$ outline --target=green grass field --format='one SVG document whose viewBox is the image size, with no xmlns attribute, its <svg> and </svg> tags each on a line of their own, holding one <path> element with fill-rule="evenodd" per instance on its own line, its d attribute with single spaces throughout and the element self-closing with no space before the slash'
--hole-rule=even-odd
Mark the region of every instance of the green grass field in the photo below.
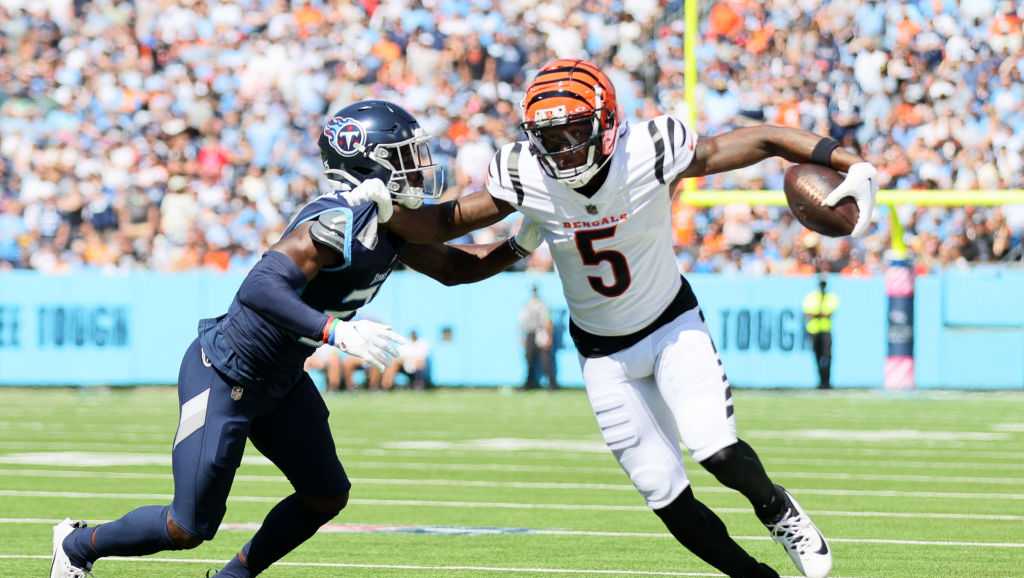
<svg viewBox="0 0 1024 578">
<path fill-rule="evenodd" d="M 669 537 L 602 446 L 584 395 L 579 391 L 525 394 L 496 391 L 443 391 L 427 393 L 331 395 L 332 425 L 343 461 L 354 482 L 351 504 L 334 523 L 263 575 L 269 577 L 718 576 Z M 836 559 L 834 576 L 887 578 L 1024 577 L 1024 394 L 889 395 L 865 392 L 825 394 L 739 391 L 736 404 L 741 434 L 757 448 L 774 478 L 793 490 L 831 541 Z M 0 576 L 24 578 L 48 575 L 51 524 L 66 516 L 94 521 L 112 519 L 139 505 L 168 502 L 172 488 L 168 458 L 177 419 L 176 397 L 171 389 L 114 392 L 0 390 Z M 290 492 L 287 482 L 250 447 L 235 484 L 224 526 L 215 540 L 196 549 L 135 560 L 103 560 L 95 567 L 98 578 L 202 576 L 232 556 L 275 502 Z M 723 488 L 698 466 L 687 464 L 697 495 L 720 514 L 740 543 L 788 577 L 797 574 L 782 548 L 771 542 L 742 497 Z"/>
</svg>

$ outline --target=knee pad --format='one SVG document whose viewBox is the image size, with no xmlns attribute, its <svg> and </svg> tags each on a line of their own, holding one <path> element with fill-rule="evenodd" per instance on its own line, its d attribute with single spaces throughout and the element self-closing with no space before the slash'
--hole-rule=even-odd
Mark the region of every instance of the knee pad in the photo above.
<svg viewBox="0 0 1024 578">
<path fill-rule="evenodd" d="M 331 496 L 301 496 L 302 503 L 304 507 L 313 512 L 324 515 L 327 519 L 331 519 L 340 513 L 347 505 L 349 498 L 349 493 L 347 490 Z"/>
<path fill-rule="evenodd" d="M 194 549 L 203 543 L 204 539 L 200 536 L 193 534 L 175 522 L 173 518 L 167 515 L 167 532 L 173 550 L 183 550 Z"/>
</svg>

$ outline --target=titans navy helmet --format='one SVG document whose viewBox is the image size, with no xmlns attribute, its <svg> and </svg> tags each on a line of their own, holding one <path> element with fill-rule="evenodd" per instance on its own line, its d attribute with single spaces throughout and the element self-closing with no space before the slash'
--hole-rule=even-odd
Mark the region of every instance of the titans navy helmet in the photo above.
<svg viewBox="0 0 1024 578">
<path fill-rule="evenodd" d="M 420 127 L 416 119 L 400 106 L 382 100 L 366 100 L 349 105 L 336 112 L 326 123 L 318 142 L 327 178 L 351 188 L 368 179 L 377 178 L 385 183 L 393 198 L 439 198 L 443 190 L 443 169 L 433 162 L 429 147 L 430 136 Z"/>
</svg>

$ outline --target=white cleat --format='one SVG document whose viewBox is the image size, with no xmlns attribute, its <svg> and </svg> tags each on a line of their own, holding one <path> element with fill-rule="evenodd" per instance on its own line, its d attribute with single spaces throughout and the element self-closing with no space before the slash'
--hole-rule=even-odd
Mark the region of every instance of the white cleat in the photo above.
<svg viewBox="0 0 1024 578">
<path fill-rule="evenodd" d="M 71 563 L 63 547 L 63 541 L 74 529 L 87 527 L 84 522 L 72 522 L 69 518 L 53 527 L 53 555 L 50 573 L 50 578 L 86 578 L 91 576 L 91 564 L 85 568 L 78 568 Z"/>
<path fill-rule="evenodd" d="M 832 566 L 832 557 L 828 543 L 807 514 L 789 492 L 782 488 L 787 501 L 783 515 L 776 523 L 766 525 L 774 541 L 781 544 L 802 574 L 808 578 L 827 578 Z"/>
</svg>

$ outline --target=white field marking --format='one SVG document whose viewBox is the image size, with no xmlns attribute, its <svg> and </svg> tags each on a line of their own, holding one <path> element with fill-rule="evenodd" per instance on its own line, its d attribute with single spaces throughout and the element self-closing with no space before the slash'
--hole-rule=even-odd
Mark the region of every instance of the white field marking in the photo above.
<svg viewBox="0 0 1024 578">
<path fill-rule="evenodd" d="M 116 453 L 68 452 L 41 452 L 0 455 L 0 464 L 59 466 L 101 467 L 120 466 L 162 466 L 171 465 L 170 442 L 166 446 L 168 452 L 160 454 Z M 242 463 L 249 465 L 274 465 L 269 460 L 261 455 L 243 457 Z"/>
<path fill-rule="evenodd" d="M 571 574 L 625 576 L 709 577 L 722 577 L 717 573 L 707 573 L 625 570 L 554 568 L 532 568 L 456 565 L 441 566 L 398 564 L 325 563 L 277 561 L 273 567 L 357 569 L 461 572 L 490 572 L 516 574 Z M 103 560 L 142 563 L 193 564 L 204 564 L 223 565 L 225 561 L 213 559 L 177 558 L 155 558 L 151 557 L 137 558 L 110 557 Z M 51 555 L 36 555 L 2 554 L 0 559 L 51 559 Z"/>
<path fill-rule="evenodd" d="M 948 448 L 927 449 L 873 448 L 845 448 L 837 446 L 818 446 L 813 448 L 790 446 L 773 446 L 761 444 L 757 444 L 759 453 L 766 454 L 782 453 L 797 454 L 812 454 L 818 451 L 829 455 L 860 456 L 920 457 L 925 457 L 940 462 L 958 463 L 958 457 L 963 454 L 955 454 Z M 976 450 L 972 448 L 968 452 L 972 457 L 1019 462 L 1020 451 L 1000 451 Z"/>
<path fill-rule="evenodd" d="M 537 504 L 519 503 L 430 500 L 371 499 L 351 499 L 348 503 L 370 505 L 418 506 L 449 507 L 486 507 L 502 509 L 580 509 L 622 511 L 630 511 L 644 508 L 640 506 L 616 505 Z M 893 491 L 815 489 L 811 488 L 788 488 L 792 493 L 799 495 L 853 496 L 893 498 L 925 498 L 991 500 L 1024 500 L 1024 494 L 992 493 Z M 170 500 L 174 496 L 167 494 L 145 493 L 111 493 L 2 489 L 0 497 L 75 498 L 161 500 Z M 277 502 L 280 498 L 268 496 L 231 496 L 229 500 L 244 502 Z M 701 488 L 701 493 L 732 494 L 732 489 L 721 487 Z M 406 480 L 407 485 L 416 485 L 420 480 Z M 452 481 L 451 485 L 456 485 L 458 481 Z"/>
<path fill-rule="evenodd" d="M 60 424 L 37 421 L 21 422 L 0 420 L 0 429 L 8 440 L 17 438 L 20 432 L 31 431 L 30 439 L 17 442 L 26 444 L 39 437 L 64 438 L 74 436 L 76 441 L 86 433 L 90 437 L 96 437 L 100 440 L 113 438 L 124 439 L 128 441 L 143 439 L 158 441 L 172 440 L 175 432 L 176 421 L 172 421 L 165 425 L 146 426 L 139 424 L 131 424 L 127 427 L 115 425 L 77 424 L 70 427 L 64 427 Z M 378 440 L 365 437 L 345 436 L 346 443 L 370 443 Z"/>
<path fill-rule="evenodd" d="M 902 512 L 819 510 L 815 509 L 813 513 L 817 517 L 866 518 L 924 520 L 952 520 L 957 521 L 966 520 L 996 522 L 1024 522 L 1024 515 L 1000 514 L 971 514 L 940 512 Z M 535 509 L 572 510 L 577 505 L 553 504 L 543 504 L 537 505 L 529 504 L 499 503 L 495 507 L 499 509 Z M 26 523 L 47 523 L 56 524 L 62 520 L 56 520 L 29 518 L 0 518 L 0 523 L 19 523 L 22 519 Z M 738 507 L 714 507 L 715 512 L 722 514 L 733 514 L 749 516 L 751 512 L 750 508 Z M 607 506 L 615 511 L 649 511 L 645 506 Z M 424 506 L 441 505 L 450 505 L 455 510 L 463 507 L 454 502 L 443 502 L 438 504 L 429 503 Z M 584 505 L 586 509 L 601 509 L 607 507 L 600 505 Z M 96 523 L 101 523 L 105 520 L 92 520 Z M 406 505 L 389 503 L 381 505 Z M 359 503 L 357 498 L 353 503 Z"/>
<path fill-rule="evenodd" d="M 158 433 L 172 431 L 174 427 L 174 418 L 169 416 L 167 425 L 161 425 L 131 424 L 127 427 L 116 424 L 103 424 L 83 423 L 69 426 L 56 422 L 38 421 L 0 420 L 0 430 L 11 430 L 16 431 L 25 430 L 56 431 L 70 433 L 75 433 L 83 431 L 90 431 L 118 433 Z"/>
<path fill-rule="evenodd" d="M 751 438 L 824 440 L 835 441 L 860 442 L 902 442 L 925 441 L 1001 441 L 1010 439 L 1011 435 L 1004 433 L 981 432 L 946 431 L 907 429 L 873 430 L 816 429 L 784 430 L 748 430 L 744 433 Z"/>
<path fill-rule="evenodd" d="M 5 439 L 9 440 L 6 444 L 21 443 L 57 443 L 50 440 L 74 440 L 70 443 L 78 444 L 89 443 L 94 441 L 98 443 L 111 443 L 110 440 L 117 439 L 123 439 L 127 443 L 145 445 L 152 445 L 165 441 L 169 436 L 173 436 L 173 429 L 170 434 L 164 433 L 147 433 L 120 431 L 91 431 L 81 432 L 71 430 L 67 431 L 24 432 L 3 432 Z M 48 441 L 35 442 L 41 438 Z"/>
<path fill-rule="evenodd" d="M 780 458 L 768 456 L 761 454 L 762 461 L 766 463 L 769 470 L 775 464 L 817 466 L 822 465 L 832 465 L 844 467 L 857 466 L 888 467 L 899 469 L 915 469 L 934 470 L 942 472 L 948 471 L 952 468 L 972 470 L 1015 470 L 1024 471 L 1024 463 L 969 462 L 965 461 L 952 461 L 948 462 L 936 461 L 858 459 L 854 458 L 845 459 L 831 458 Z"/>
<path fill-rule="evenodd" d="M 944 472 L 956 470 L 1024 472 L 1024 461 L 1020 461 L 1020 452 L 980 452 L 972 450 L 968 454 L 973 457 L 1012 460 L 1008 462 L 959 461 L 956 457 L 964 454 L 942 450 L 934 457 L 919 451 L 859 450 L 859 455 L 898 457 L 907 455 L 928 457 L 929 461 L 898 459 L 871 459 L 823 457 L 813 457 L 805 451 L 791 451 L 807 457 L 778 457 L 774 452 L 761 450 L 762 460 L 771 468 L 780 465 L 819 467 L 825 465 L 841 467 L 864 466 L 902 470 L 932 470 Z M 47 443 L 0 443 L 0 448 L 31 450 L 51 449 L 64 451 L 41 451 L 0 454 L 0 464 L 92 466 L 98 467 L 119 465 L 128 466 L 163 465 L 170 463 L 170 441 L 164 444 L 150 445 Z M 561 472 L 598 473 L 619 472 L 613 461 L 607 460 L 607 466 L 546 464 L 458 463 L 422 462 L 404 460 L 400 462 L 362 461 L 346 460 L 361 467 L 418 470 L 427 469 L 507 471 L 512 472 Z M 340 450 L 341 459 L 363 455 L 401 459 L 405 457 L 422 458 L 422 452 L 407 453 L 379 450 Z M 273 466 L 269 460 L 251 452 L 242 462 L 254 466 Z M 79 451 L 86 449 L 124 450 L 128 448 L 148 452 L 143 454 L 123 452 Z M 450 457 L 436 452 L 432 457 L 438 460 Z M 543 456 L 531 455 L 530 460 L 542 461 Z M 828 455 L 838 455 L 835 450 Z"/>
<path fill-rule="evenodd" d="M 497 438 L 502 441 L 487 440 L 450 442 L 445 441 L 385 442 L 377 448 L 350 449 L 342 445 L 341 452 L 346 455 L 403 457 L 418 457 L 426 450 L 437 453 L 450 452 L 461 454 L 468 452 L 510 452 L 531 451 L 533 459 L 564 460 L 566 454 L 573 455 L 582 460 L 608 452 L 601 442 L 574 440 L 553 441 L 537 440 L 517 440 L 513 438 Z M 758 453 L 767 456 L 795 454 L 805 456 L 820 454 L 850 456 L 925 457 L 940 462 L 958 463 L 957 456 L 962 455 L 950 450 L 966 447 L 975 459 L 1005 460 L 1019 463 L 1020 451 L 978 450 L 976 444 L 944 442 L 927 442 L 931 446 L 942 444 L 941 447 L 907 449 L 903 448 L 866 448 L 861 445 L 850 447 L 827 444 L 810 446 L 789 444 L 775 445 L 756 443 Z M 59 442 L 26 440 L 0 442 L 0 449 L 16 451 L 49 450 L 123 450 L 127 448 L 138 450 L 161 450 L 169 446 L 171 436 L 158 438 L 165 443 L 133 443 L 129 438 L 119 443 L 98 441 L 79 441 L 72 437 Z"/>
<path fill-rule="evenodd" d="M 81 467 L 137 466 L 165 466 L 171 463 L 170 453 L 151 454 L 85 452 L 37 452 L 0 455 L 0 464 L 46 466 Z M 487 471 L 497 472 L 598 473 L 621 475 L 621 472 L 609 458 L 607 466 L 584 466 L 484 463 L 455 463 L 408 461 L 392 462 L 349 460 L 352 468 L 410 470 Z M 832 465 L 843 467 L 871 465 L 909 469 L 948 471 L 949 465 L 935 462 L 866 460 L 773 458 L 764 459 L 770 467 L 778 464 L 815 466 Z M 982 462 L 961 462 L 953 465 L 963 469 L 986 470 L 1024 470 L 1024 464 L 993 464 Z M 243 458 L 243 463 L 250 466 L 274 466 L 269 460 L 258 455 L 250 455 Z M 353 452 L 342 452 L 343 458 Z M 935 477 L 951 479 L 943 474 Z M 810 477 L 812 473 L 802 474 Z"/>
<path fill-rule="evenodd" d="M 170 443 L 173 438 L 167 437 L 165 443 L 147 443 L 143 444 L 133 443 L 128 439 L 121 443 L 105 442 L 83 442 L 70 438 L 65 441 L 59 442 L 8 441 L 0 442 L 0 449 L 9 450 L 73 450 L 84 449 L 107 450 L 115 451 L 129 449 L 138 450 L 142 449 L 153 450 L 170 449 Z"/>
<path fill-rule="evenodd" d="M 957 457 L 963 455 L 951 451 L 949 444 L 945 444 L 942 448 L 927 448 L 913 449 L 889 448 L 840 447 L 835 445 L 807 446 L 759 444 L 755 446 L 759 454 L 768 456 L 794 454 L 808 456 L 819 454 L 853 456 L 921 457 L 931 459 L 937 462 L 960 463 Z M 608 449 L 571 450 L 567 449 L 559 450 L 550 445 L 546 448 L 522 449 L 510 449 L 510 445 L 486 447 L 453 445 L 449 447 L 440 447 L 451 443 L 433 441 L 429 450 L 434 456 L 446 451 L 461 454 L 468 452 L 503 452 L 534 451 L 530 458 L 541 459 L 546 457 L 550 459 L 565 460 L 564 454 L 569 454 L 585 460 L 588 455 L 608 454 Z M 342 454 L 367 456 L 416 457 L 423 455 L 423 450 L 388 448 L 381 447 L 374 449 L 342 449 Z M 969 455 L 980 459 L 1007 460 L 1018 466 L 1020 451 L 1002 451 L 976 450 L 973 445 L 969 451 Z M 589 442 L 577 442 L 585 446 L 589 446 Z M 559 451 L 562 455 L 551 455 Z M 967 447 L 965 444 L 956 447 Z"/>
<path fill-rule="evenodd" d="M 898 430 L 853 430 L 808 429 L 804 430 L 752 430 L 744 432 L 747 437 L 781 440 L 837 441 L 870 443 L 895 442 L 927 442 L 930 446 L 940 442 L 945 446 L 952 445 L 941 442 L 952 442 L 955 447 L 963 447 L 965 441 L 982 442 L 1005 441 L 1012 438 L 1009 433 L 936 431 L 906 429 Z M 450 441 L 446 440 L 404 440 L 384 442 L 379 445 L 379 449 L 406 451 L 522 451 L 588 453 L 602 454 L 608 451 L 604 443 L 598 440 L 514 438 L 485 438 Z M 855 452 L 864 449 L 861 444 L 853 447 L 837 448 L 833 446 L 827 446 L 829 453 L 838 450 Z M 758 444 L 760 448 L 769 450 L 794 449 L 793 444 L 774 446 Z M 907 451 L 899 448 L 888 449 L 878 448 L 880 452 Z M 820 448 L 798 448 L 805 451 L 809 449 L 824 449 Z M 946 451 L 946 449 L 937 449 L 932 452 Z M 910 451 L 929 451 L 915 449 Z"/>
<path fill-rule="evenodd" d="M 874 538 L 853 538 L 829 537 L 828 542 L 858 544 L 902 545 L 950 547 L 951 546 L 1008 549 L 1024 549 L 1024 542 L 989 542 L 933 540 L 913 540 Z M 518 536 L 543 535 L 632 538 L 651 539 L 672 539 L 671 535 L 666 532 L 570 530 L 564 529 L 525 529 L 515 528 L 518 532 L 507 534 Z M 358 533 L 360 526 L 378 527 L 382 524 L 369 524 L 347 523 L 339 525 L 327 525 L 319 530 L 318 533 L 339 533 L 340 529 L 350 528 L 353 533 Z M 57 519 L 12 518 L 10 522 L 0 518 L 0 523 L 44 525 L 59 523 Z M 222 525 L 221 529 L 231 531 L 251 531 L 260 526 L 257 521 L 247 523 L 229 523 Z M 740 535 L 733 538 L 742 541 L 771 541 L 772 537 L 761 535 Z M 435 529 L 468 529 L 465 527 L 428 526 Z M 416 525 L 402 525 L 387 528 L 416 527 Z"/>
<path fill-rule="evenodd" d="M 758 451 L 763 455 L 773 456 L 777 454 L 798 454 L 811 457 L 815 452 L 827 453 L 831 456 L 838 454 L 854 456 L 916 457 L 927 457 L 937 462 L 961 463 L 954 454 L 947 449 L 921 449 L 917 450 L 856 448 L 846 449 L 833 446 L 810 448 L 761 446 Z M 8 447 L 18 449 L 45 449 L 52 448 L 68 452 L 79 449 L 75 446 L 83 446 L 107 448 L 118 450 L 156 447 L 162 449 L 169 448 L 169 442 L 160 445 L 113 443 L 78 443 L 70 441 L 65 443 L 37 442 L 0 442 L 0 447 Z M 351 449 L 341 448 L 341 454 L 381 457 L 418 457 L 423 455 L 423 451 L 375 449 Z M 971 450 L 969 455 L 980 458 L 991 458 L 995 460 L 1008 460 L 1015 463 L 1009 465 L 1019 465 L 1020 451 L 993 451 Z M 566 457 L 541 453 L 533 453 L 530 458 L 540 461 L 553 460 L 564 461 Z M 593 455 L 577 453 L 572 457 L 581 461 L 588 461 L 600 454 L 607 455 L 607 449 Z M 447 450 L 437 450 L 430 455 L 441 455 L 441 451 L 463 453 L 466 448 L 451 448 Z M 987 464 L 991 462 L 979 462 Z"/>
<path fill-rule="evenodd" d="M 373 485 L 414 485 L 478 487 L 496 487 L 518 489 L 621 491 L 635 492 L 634 486 L 624 483 L 532 482 L 516 482 L 496 480 L 473 480 L 421 478 L 412 479 L 356 477 L 352 481 L 360 484 Z M 886 475 L 776 471 L 772 474 L 778 478 L 820 479 L 850 481 L 885 481 L 921 483 L 989 484 L 1018 486 L 1024 483 L 1024 478 L 964 477 L 938 477 L 918 475 Z M 172 480 L 174 475 L 165 473 L 85 471 L 58 469 L 16 469 L 0 467 L 0 478 L 9 477 L 111 479 L 139 479 Z M 288 482 L 283 475 L 238 474 L 233 478 L 237 481 L 274 483 Z M 699 476 L 705 477 L 711 475 L 697 470 Z"/>
<path fill-rule="evenodd" d="M 789 454 L 806 455 L 825 454 L 829 456 L 841 455 L 917 457 L 924 457 L 940 462 L 959 463 L 957 457 L 964 454 L 953 454 L 948 447 L 928 449 L 870 448 L 859 447 L 848 448 L 832 445 L 826 445 L 809 447 L 791 446 L 775 446 L 767 444 L 756 444 L 758 453 L 764 455 Z M 567 455 L 584 462 L 602 458 L 610 453 L 602 444 L 602 451 L 574 451 L 536 450 L 536 453 L 529 454 L 532 459 L 563 462 Z M 348 449 L 343 446 L 339 448 L 342 455 L 350 455 L 380 457 L 419 457 L 425 455 L 423 450 L 385 449 L 381 448 L 365 449 Z M 1019 462 L 1020 451 L 998 451 L 976 450 L 972 448 L 969 455 L 981 458 L 990 458 L 994 460 L 1006 460 L 1015 463 Z M 439 455 L 445 452 L 459 454 L 474 451 L 482 453 L 493 453 L 499 455 L 507 452 L 514 455 L 514 451 L 502 448 L 469 448 L 453 447 L 446 449 L 430 450 L 430 455 Z"/>
<path fill-rule="evenodd" d="M 1001 423 L 992 425 L 992 429 L 996 431 L 1006 432 L 1010 432 L 1019 433 L 1024 432 L 1024 423 Z"/>
</svg>

